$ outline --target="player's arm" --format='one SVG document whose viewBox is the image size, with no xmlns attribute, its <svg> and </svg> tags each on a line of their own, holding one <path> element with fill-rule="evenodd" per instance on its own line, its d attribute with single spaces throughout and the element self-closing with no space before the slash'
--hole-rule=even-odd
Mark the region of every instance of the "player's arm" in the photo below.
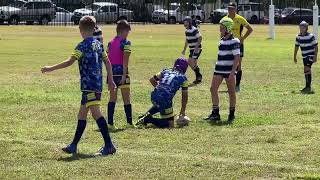
<svg viewBox="0 0 320 180">
<path fill-rule="evenodd" d="M 157 86 L 159 81 L 160 81 L 162 77 L 161 72 L 155 75 L 149 79 L 150 83 L 154 86 L 152 87 L 156 87 Z"/>
<path fill-rule="evenodd" d="M 297 55 L 299 48 L 299 42 L 297 37 L 296 40 L 294 51 L 294 63 L 297 63 Z"/>
<path fill-rule="evenodd" d="M 188 85 L 186 81 L 186 85 L 182 87 L 182 91 L 181 102 L 181 107 L 180 114 L 181 116 L 185 116 L 186 114 L 186 109 L 188 101 Z"/>
<path fill-rule="evenodd" d="M 46 66 L 41 69 L 42 73 L 51 72 L 56 70 L 65 68 L 71 66 L 77 59 L 78 58 L 74 56 L 70 56 L 72 57 L 68 57 L 70 58 L 58 64 L 51 66 Z"/>
<path fill-rule="evenodd" d="M 124 51 L 123 62 L 123 73 L 122 77 L 121 84 L 124 84 L 128 73 L 128 68 L 129 60 L 131 53 L 131 46 L 130 42 L 125 45 L 124 46 L 123 53 Z"/>
<path fill-rule="evenodd" d="M 248 24 L 244 26 L 247 30 L 244 36 L 242 37 L 241 38 L 242 42 L 245 40 L 252 34 L 253 30 L 253 29 L 250 24 Z"/>
<path fill-rule="evenodd" d="M 113 80 L 113 76 L 112 67 L 110 62 L 105 52 L 103 56 L 103 61 L 105 65 L 107 73 L 107 83 L 109 87 L 110 91 L 112 89 L 115 89 L 116 86 Z"/>
<path fill-rule="evenodd" d="M 315 45 L 315 50 L 314 63 L 318 62 L 317 61 L 318 51 L 318 44 Z"/>
<path fill-rule="evenodd" d="M 188 44 L 187 39 L 185 40 L 184 49 L 183 47 L 182 55 L 185 55 L 185 52 L 187 48 Z"/>
<path fill-rule="evenodd" d="M 197 43 L 195 47 L 195 50 L 198 52 L 200 44 L 202 43 L 202 36 L 200 32 L 198 32 L 196 36 L 198 37 L 198 39 Z"/>
<path fill-rule="evenodd" d="M 236 71 L 241 58 L 240 55 L 240 54 L 236 55 L 233 57 L 235 58 L 234 61 L 231 73 L 230 72 L 230 77 L 234 77 Z"/>
</svg>

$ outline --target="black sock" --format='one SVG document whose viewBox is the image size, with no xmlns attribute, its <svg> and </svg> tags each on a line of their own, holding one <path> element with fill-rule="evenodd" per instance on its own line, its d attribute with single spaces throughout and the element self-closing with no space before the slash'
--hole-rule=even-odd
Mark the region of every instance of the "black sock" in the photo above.
<svg viewBox="0 0 320 180">
<path fill-rule="evenodd" d="M 156 106 L 152 106 L 148 111 L 149 114 L 152 115 L 153 115 L 159 112 L 159 110 Z"/>
<path fill-rule="evenodd" d="M 162 119 L 150 117 L 150 118 L 145 119 L 145 123 L 150 123 L 154 125 L 159 128 L 166 128 L 170 127 L 169 120 L 174 120 L 174 117 L 169 118 L 165 119 Z"/>
<path fill-rule="evenodd" d="M 87 121 L 85 120 L 78 120 L 78 123 L 77 128 L 75 133 L 74 138 L 72 142 L 72 144 L 77 145 L 79 142 L 84 131 L 86 127 Z"/>
<path fill-rule="evenodd" d="M 242 70 L 241 70 L 237 72 L 236 77 L 236 86 L 240 86 L 241 81 L 242 77 Z"/>
<path fill-rule="evenodd" d="M 107 108 L 108 114 L 108 124 L 110 125 L 114 125 L 114 118 L 115 104 L 117 103 L 113 102 L 109 102 L 108 105 L 108 110 Z"/>
<path fill-rule="evenodd" d="M 131 125 L 132 125 L 132 105 L 130 104 L 126 105 L 124 105 L 125 115 L 126 113 L 127 123 Z"/>
<path fill-rule="evenodd" d="M 215 115 L 219 115 L 219 106 L 217 106 L 213 105 L 212 114 Z"/>
<path fill-rule="evenodd" d="M 196 77 L 202 76 L 201 75 L 199 66 L 197 66 L 192 70 L 194 70 Z"/>
<path fill-rule="evenodd" d="M 311 88 L 312 76 L 311 74 L 307 74 L 305 75 L 306 83 L 306 88 Z"/>
<path fill-rule="evenodd" d="M 235 107 L 230 107 L 229 110 L 229 116 L 235 116 Z"/>
<path fill-rule="evenodd" d="M 109 133 L 107 125 L 107 123 L 104 117 L 100 117 L 97 121 L 96 119 L 96 122 L 99 128 L 101 133 L 104 140 L 105 146 L 111 146 L 112 144 L 112 143 Z"/>
</svg>

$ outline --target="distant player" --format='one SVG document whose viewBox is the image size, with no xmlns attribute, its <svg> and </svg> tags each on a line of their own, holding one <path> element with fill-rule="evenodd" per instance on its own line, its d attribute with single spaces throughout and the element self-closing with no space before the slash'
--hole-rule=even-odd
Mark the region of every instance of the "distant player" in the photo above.
<svg viewBox="0 0 320 180">
<path fill-rule="evenodd" d="M 237 69 L 238 72 L 236 76 L 236 92 L 240 92 L 241 89 L 240 86 L 241 81 L 242 77 L 242 60 L 244 56 L 244 43 L 246 39 L 250 36 L 253 31 L 252 27 L 250 25 L 245 18 L 237 14 L 237 7 L 236 3 L 231 2 L 228 6 L 228 15 L 225 17 L 228 17 L 232 19 L 234 23 L 232 31 L 234 37 L 239 39 L 241 44 L 240 48 L 241 54 L 241 59 Z M 246 31 L 244 35 L 242 34 L 245 27 Z"/>
<path fill-rule="evenodd" d="M 312 80 L 312 72 L 311 70 L 312 64 L 317 62 L 318 48 L 318 43 L 314 35 L 308 32 L 308 23 L 304 21 L 302 21 L 299 26 L 300 28 L 300 33 L 296 36 L 296 40 L 294 52 L 294 63 L 298 64 L 297 63 L 297 53 L 300 46 L 301 50 L 303 59 L 304 69 L 305 78 L 306 84 L 305 88 L 302 89 L 301 92 L 307 94 L 312 92 L 311 86 Z"/>
<path fill-rule="evenodd" d="M 235 80 L 236 70 L 238 65 L 240 61 L 240 40 L 232 35 L 233 21 L 231 18 L 223 18 L 220 22 L 220 27 L 221 39 L 219 45 L 218 57 L 215 68 L 214 75 L 212 81 L 211 90 L 212 100 L 213 106 L 212 113 L 207 119 L 217 123 L 221 120 L 219 110 L 219 100 L 218 91 L 219 87 L 225 78 L 227 84 L 229 96 L 229 112 L 228 123 L 232 123 L 235 119 L 236 98 L 235 85 Z"/>
<path fill-rule="evenodd" d="M 115 107 L 117 99 L 117 93 L 119 88 L 121 92 L 124 105 L 124 110 L 126 115 L 127 123 L 127 128 L 134 127 L 132 120 L 132 107 L 130 99 L 130 80 L 128 67 L 129 63 L 129 59 L 131 54 L 131 42 L 127 38 L 131 29 L 130 24 L 125 20 L 120 20 L 117 24 L 116 30 L 117 36 L 112 39 L 108 44 L 107 51 L 109 59 L 112 65 L 113 80 L 116 84 L 117 88 L 115 91 L 112 88 L 110 91 L 110 97 L 108 105 L 108 121 L 109 127 L 113 130 L 117 129 L 114 124 L 114 115 Z"/>
<path fill-rule="evenodd" d="M 90 110 L 93 117 L 95 119 L 104 140 L 105 146 L 101 148 L 97 155 L 107 155 L 115 153 L 116 151 L 109 134 L 106 121 L 100 110 L 100 105 L 103 82 L 102 64 L 104 63 L 106 67 L 109 79 L 108 81 L 109 89 L 114 89 L 115 85 L 112 79 L 112 70 L 111 65 L 103 48 L 101 43 L 95 38 L 93 36 L 94 29 L 96 24 L 94 17 L 89 16 L 85 16 L 81 18 L 79 25 L 81 35 L 84 40 L 80 43 L 78 45 L 69 59 L 59 64 L 52 66 L 46 66 L 41 69 L 42 73 L 50 72 L 71 66 L 76 61 L 78 61 L 80 73 L 82 97 L 81 104 L 78 116 L 78 124 L 74 138 L 71 144 L 61 150 L 67 153 L 77 153 L 77 146 L 86 127 L 88 110 Z"/>
<path fill-rule="evenodd" d="M 181 116 L 185 116 L 185 113 L 188 100 L 188 82 L 185 73 L 188 67 L 188 63 L 185 59 L 177 59 L 172 69 L 165 69 L 159 73 L 155 75 L 150 79 L 150 83 L 155 87 L 154 91 L 151 94 L 151 98 L 153 105 L 149 111 L 145 115 L 141 116 L 137 124 L 138 125 L 143 125 L 152 124 L 159 128 L 170 128 L 174 127 L 174 121 L 173 106 L 172 102 L 175 95 L 177 91 L 181 88 L 182 90 L 182 101 L 180 113 Z M 161 119 L 152 117 L 153 115 L 160 112 Z"/>
<path fill-rule="evenodd" d="M 185 33 L 186 37 L 184 49 L 183 48 L 182 54 L 185 55 L 185 52 L 188 46 L 190 51 L 188 62 L 191 69 L 195 72 L 196 78 L 194 82 L 192 83 L 197 84 L 198 84 L 202 82 L 202 74 L 200 73 L 200 69 L 198 65 L 198 60 L 201 54 L 202 50 L 201 41 L 202 43 L 202 36 L 198 29 L 194 26 L 192 24 L 193 21 L 191 17 L 187 16 L 184 20 L 184 25 L 186 29 Z"/>
</svg>

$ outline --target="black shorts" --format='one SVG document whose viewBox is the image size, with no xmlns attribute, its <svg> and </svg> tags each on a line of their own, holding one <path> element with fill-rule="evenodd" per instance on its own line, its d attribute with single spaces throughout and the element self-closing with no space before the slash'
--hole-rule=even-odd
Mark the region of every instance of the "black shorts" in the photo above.
<svg viewBox="0 0 320 180">
<path fill-rule="evenodd" d="M 225 79 L 228 79 L 230 75 L 231 74 L 218 73 L 214 72 L 214 75 L 217 76 L 221 76 Z"/>
<path fill-rule="evenodd" d="M 307 58 L 303 58 L 303 62 L 304 66 L 311 68 L 313 64 L 313 57 L 305 57 Z"/>
<path fill-rule="evenodd" d="M 240 57 L 244 57 L 244 45 L 242 44 L 240 44 Z"/>
<path fill-rule="evenodd" d="M 113 75 L 113 80 L 117 88 L 129 88 L 130 86 L 130 77 L 127 73 L 126 78 L 126 79 L 124 84 L 120 84 L 121 82 L 123 71 L 123 66 L 121 65 L 112 65 Z"/>
<path fill-rule="evenodd" d="M 189 58 L 191 58 L 197 60 L 198 60 L 201 54 L 202 50 L 203 49 L 199 49 L 199 52 L 197 53 L 194 52 L 194 50 L 190 50 Z"/>
<path fill-rule="evenodd" d="M 100 105 L 101 99 L 101 93 L 99 92 L 93 92 L 87 91 L 83 91 L 82 94 L 81 105 L 85 105 L 88 109 L 90 106 L 99 105 Z"/>
</svg>

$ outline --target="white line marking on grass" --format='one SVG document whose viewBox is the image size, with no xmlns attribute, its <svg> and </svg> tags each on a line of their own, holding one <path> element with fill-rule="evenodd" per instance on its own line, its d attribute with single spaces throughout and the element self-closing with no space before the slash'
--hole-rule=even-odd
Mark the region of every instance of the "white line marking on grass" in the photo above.
<svg viewBox="0 0 320 180">
<path fill-rule="evenodd" d="M 320 168 L 307 167 L 307 166 L 291 164 L 269 163 L 264 163 L 266 162 L 239 160 L 230 158 L 226 158 L 216 157 L 208 155 L 203 154 L 203 155 L 190 154 L 182 153 L 177 154 L 160 152 L 149 151 L 145 151 L 127 150 L 119 148 L 117 151 L 118 153 L 131 154 L 141 156 L 164 157 L 170 157 L 181 160 L 181 159 L 188 160 L 192 160 L 196 159 L 197 160 L 208 161 L 217 163 L 232 164 L 237 164 L 249 167 L 252 166 L 257 166 L 265 168 L 281 169 L 292 170 L 302 170 L 307 171 L 320 172 Z M 0 138 L 0 141 L 11 142 L 16 142 L 14 141 L 23 142 L 27 144 L 33 144 L 37 145 L 41 144 L 51 146 L 63 146 L 67 144 L 62 143 L 46 141 L 38 140 L 34 140 L 14 139 L 10 139 Z"/>
</svg>

